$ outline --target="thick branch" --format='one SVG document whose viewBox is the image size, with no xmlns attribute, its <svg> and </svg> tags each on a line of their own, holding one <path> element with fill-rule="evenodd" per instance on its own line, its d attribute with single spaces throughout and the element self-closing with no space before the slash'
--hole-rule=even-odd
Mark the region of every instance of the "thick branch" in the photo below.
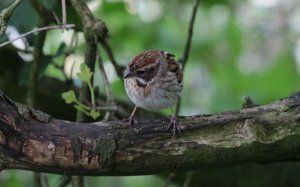
<svg viewBox="0 0 300 187">
<path fill-rule="evenodd" d="M 119 121 L 90 123 L 92 124 L 77 123 L 55 119 L 39 111 L 34 110 L 22 105 L 15 103 L 1 93 L 0 97 L 0 166 L 4 169 L 21 169 L 71 175 L 138 175 L 187 170 L 206 167 L 232 165 L 244 163 L 263 163 L 287 160 L 294 160 L 300 158 L 300 92 L 293 96 L 267 105 L 208 115 L 201 115 L 185 117 L 179 117 L 178 123 L 185 132 L 172 139 L 172 132 L 166 131 L 164 126 L 168 124 L 169 119 L 140 120 L 138 126 L 131 129 L 125 122 Z"/>
</svg>

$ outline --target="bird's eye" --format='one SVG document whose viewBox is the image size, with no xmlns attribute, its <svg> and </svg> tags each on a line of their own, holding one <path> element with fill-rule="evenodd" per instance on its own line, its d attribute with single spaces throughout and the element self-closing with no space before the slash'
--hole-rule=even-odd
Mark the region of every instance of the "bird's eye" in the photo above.
<svg viewBox="0 0 300 187">
<path fill-rule="evenodd" d="M 141 70 L 136 72 L 138 73 L 136 74 L 140 75 L 144 75 L 145 73 L 145 71 Z"/>
</svg>

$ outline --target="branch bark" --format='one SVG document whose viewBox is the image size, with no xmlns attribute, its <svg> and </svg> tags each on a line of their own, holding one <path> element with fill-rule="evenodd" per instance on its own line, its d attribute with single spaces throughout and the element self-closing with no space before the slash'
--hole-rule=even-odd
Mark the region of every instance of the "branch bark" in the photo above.
<svg viewBox="0 0 300 187">
<path fill-rule="evenodd" d="M 267 105 L 245 108 L 239 110 L 206 115 L 179 117 L 178 121 L 184 133 L 171 140 L 172 132 L 166 131 L 164 127 L 170 121 L 166 118 L 147 120 L 140 120 L 138 126 L 131 129 L 126 122 L 119 121 L 107 122 L 98 122 L 89 124 L 66 121 L 55 119 L 48 115 L 12 101 L 1 92 L 0 97 L 0 169 L 20 169 L 70 175 L 141 175 L 165 172 L 188 170 L 206 167 L 216 167 L 246 163 L 266 163 L 287 160 L 299 159 L 300 153 L 300 92 L 292 96 Z"/>
</svg>

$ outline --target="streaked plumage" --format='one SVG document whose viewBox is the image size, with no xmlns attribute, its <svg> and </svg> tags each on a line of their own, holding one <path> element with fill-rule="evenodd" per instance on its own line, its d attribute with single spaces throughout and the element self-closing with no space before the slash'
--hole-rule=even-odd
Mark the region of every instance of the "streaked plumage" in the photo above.
<svg viewBox="0 0 300 187">
<path fill-rule="evenodd" d="M 181 70 L 179 66 L 175 60 L 174 55 L 163 51 L 153 50 L 148 50 L 135 57 L 128 65 L 127 75 L 129 71 L 133 76 L 129 78 L 125 78 L 125 88 L 128 95 L 135 105 L 141 108 L 148 110 L 156 110 L 165 108 L 173 106 L 179 100 L 181 96 L 182 84 L 182 74 Z"/>
<path fill-rule="evenodd" d="M 183 87 L 182 82 L 183 77 L 182 72 L 180 68 L 175 59 L 174 55 L 164 51 L 154 50 L 147 50 L 138 55 L 128 64 L 127 71 L 125 72 L 124 81 L 126 91 L 129 97 L 136 106 L 148 110 L 157 110 L 165 108 L 172 107 L 181 97 L 181 92 Z M 131 124 L 136 107 L 131 116 L 130 122 Z M 180 131 L 176 124 L 172 124 L 176 130 Z"/>
</svg>

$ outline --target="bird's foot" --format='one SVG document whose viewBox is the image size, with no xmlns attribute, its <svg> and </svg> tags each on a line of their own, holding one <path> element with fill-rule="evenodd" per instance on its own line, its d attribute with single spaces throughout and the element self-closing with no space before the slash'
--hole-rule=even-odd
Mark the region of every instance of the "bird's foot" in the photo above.
<svg viewBox="0 0 300 187">
<path fill-rule="evenodd" d="M 170 122 L 167 128 L 167 130 L 171 129 L 172 127 L 173 131 L 172 139 L 175 137 L 176 133 L 180 133 L 183 131 L 179 128 L 181 127 L 178 125 L 176 116 L 172 116 L 170 120 Z"/>
<path fill-rule="evenodd" d="M 135 119 L 134 115 L 130 115 L 129 119 L 128 120 L 130 126 L 132 127 L 133 126 L 138 125 L 138 121 Z"/>
</svg>

